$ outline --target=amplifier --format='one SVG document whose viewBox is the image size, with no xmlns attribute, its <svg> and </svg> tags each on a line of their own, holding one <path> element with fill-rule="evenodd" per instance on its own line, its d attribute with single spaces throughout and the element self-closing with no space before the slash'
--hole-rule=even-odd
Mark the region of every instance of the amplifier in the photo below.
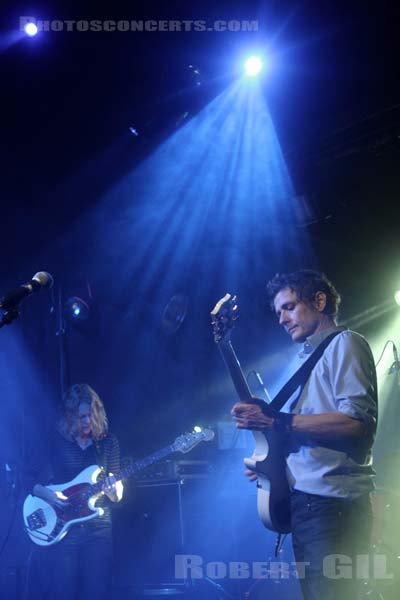
<svg viewBox="0 0 400 600">
<path fill-rule="evenodd" d="M 182 480 L 199 479 L 206 478 L 212 474 L 212 467 L 210 461 L 196 460 L 167 460 L 147 469 L 136 480 L 137 485 L 147 484 L 151 482 L 177 482 Z"/>
</svg>

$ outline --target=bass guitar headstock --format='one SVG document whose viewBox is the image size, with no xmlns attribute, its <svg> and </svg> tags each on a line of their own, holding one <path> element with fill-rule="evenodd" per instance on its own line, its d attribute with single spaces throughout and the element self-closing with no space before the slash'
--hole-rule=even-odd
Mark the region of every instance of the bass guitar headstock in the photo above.
<svg viewBox="0 0 400 600">
<path fill-rule="evenodd" d="M 204 429 L 203 431 L 197 432 L 188 433 L 177 438 L 172 445 L 173 451 L 178 452 L 186 453 L 191 450 L 201 442 L 203 441 L 207 442 L 213 440 L 215 435 L 213 430 L 209 429 Z"/>
<path fill-rule="evenodd" d="M 238 306 L 236 302 L 237 298 L 228 293 L 223 298 L 219 300 L 211 312 L 211 319 L 215 343 L 219 343 L 223 341 L 228 342 L 230 339 L 230 335 L 236 320 L 239 316 Z"/>
</svg>

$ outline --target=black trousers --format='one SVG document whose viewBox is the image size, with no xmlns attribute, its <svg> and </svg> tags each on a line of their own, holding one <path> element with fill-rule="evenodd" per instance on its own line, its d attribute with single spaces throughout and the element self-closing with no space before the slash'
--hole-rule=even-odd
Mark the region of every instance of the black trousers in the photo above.
<svg viewBox="0 0 400 600">
<path fill-rule="evenodd" d="M 372 528 L 372 509 L 369 493 L 352 501 L 326 497 L 295 491 L 292 494 L 292 542 L 303 596 L 305 600 L 357 600 L 364 585 L 363 575 L 357 567 L 356 555 L 367 555 L 370 550 L 370 539 Z"/>
<path fill-rule="evenodd" d="M 94 527 L 90 524 L 74 525 L 65 538 L 55 545 L 47 548 L 33 546 L 29 561 L 25 596 L 25 600 L 80 600 L 92 598 L 98 600 L 109 600 L 111 596 L 112 580 L 112 556 L 113 558 L 111 527 Z"/>
</svg>

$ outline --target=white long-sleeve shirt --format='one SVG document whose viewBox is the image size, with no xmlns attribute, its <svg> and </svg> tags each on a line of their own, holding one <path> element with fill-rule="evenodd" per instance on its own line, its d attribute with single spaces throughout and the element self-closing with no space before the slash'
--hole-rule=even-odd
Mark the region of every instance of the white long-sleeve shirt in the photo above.
<svg viewBox="0 0 400 600">
<path fill-rule="evenodd" d="M 298 358 L 300 367 L 318 345 L 338 328 L 341 332 L 330 343 L 315 366 L 297 402 L 295 393 L 281 410 L 298 414 L 319 414 L 339 411 L 355 419 L 365 422 L 372 434 L 364 440 L 356 439 L 351 441 L 337 440 L 337 443 L 322 446 L 310 440 L 304 445 L 290 447 L 290 452 L 287 458 L 287 474 L 291 488 L 309 493 L 332 497 L 354 498 L 372 489 L 373 485 L 372 453 L 371 449 L 377 422 L 377 392 L 376 373 L 372 353 L 366 340 L 355 332 L 334 327 L 315 334 L 307 339 Z"/>
</svg>

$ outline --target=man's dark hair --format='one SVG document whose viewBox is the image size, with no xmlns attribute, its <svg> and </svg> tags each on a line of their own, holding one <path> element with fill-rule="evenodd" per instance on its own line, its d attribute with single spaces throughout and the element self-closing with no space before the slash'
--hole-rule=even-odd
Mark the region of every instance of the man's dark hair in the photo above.
<svg viewBox="0 0 400 600">
<path fill-rule="evenodd" d="M 270 300 L 271 308 L 274 309 L 274 300 L 277 294 L 283 289 L 288 288 L 295 292 L 298 299 L 310 303 L 314 302 L 316 293 L 320 291 L 325 293 L 327 299 L 326 306 L 323 313 L 335 318 L 337 316 L 341 298 L 334 286 L 324 274 L 311 270 L 301 270 L 291 273 L 276 274 L 267 284 L 267 290 Z"/>
</svg>

